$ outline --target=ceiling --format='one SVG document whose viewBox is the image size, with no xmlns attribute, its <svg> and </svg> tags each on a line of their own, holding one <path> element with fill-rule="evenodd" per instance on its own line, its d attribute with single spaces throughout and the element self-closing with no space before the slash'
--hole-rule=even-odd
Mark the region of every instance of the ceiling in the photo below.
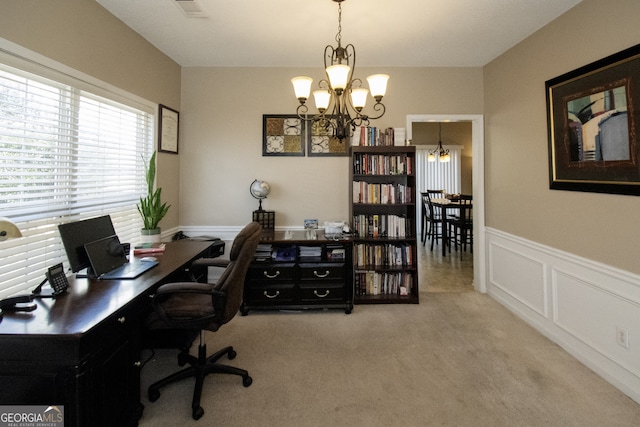
<svg viewBox="0 0 640 427">
<path fill-rule="evenodd" d="M 336 46 L 335 38 L 338 28 L 338 3 L 329 0 L 95 0 L 151 43 L 182 66 L 221 66 L 308 67 L 323 66 L 323 48 L 329 44 Z M 346 0 L 342 4 L 342 43 L 355 45 L 357 52 L 357 66 L 450 67 L 470 67 L 483 66 L 580 2 L 575 0 Z M 187 17 L 182 8 L 200 9 L 206 17 Z"/>
</svg>

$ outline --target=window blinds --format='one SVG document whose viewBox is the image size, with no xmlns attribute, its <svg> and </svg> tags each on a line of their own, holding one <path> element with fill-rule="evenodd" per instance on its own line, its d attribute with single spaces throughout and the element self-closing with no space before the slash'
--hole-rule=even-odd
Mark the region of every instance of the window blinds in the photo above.
<svg viewBox="0 0 640 427">
<path fill-rule="evenodd" d="M 146 191 L 145 167 L 153 148 L 154 117 L 150 113 L 76 87 L 0 64 L 0 216 L 8 217 L 17 224 L 23 234 L 23 238 L 0 242 L 0 252 L 3 262 L 0 266 L 0 297 L 35 286 L 40 282 L 47 267 L 58 262 L 67 262 L 57 229 L 58 224 L 110 213 L 121 241 L 136 241 L 141 225 L 141 221 L 135 205 Z"/>
</svg>

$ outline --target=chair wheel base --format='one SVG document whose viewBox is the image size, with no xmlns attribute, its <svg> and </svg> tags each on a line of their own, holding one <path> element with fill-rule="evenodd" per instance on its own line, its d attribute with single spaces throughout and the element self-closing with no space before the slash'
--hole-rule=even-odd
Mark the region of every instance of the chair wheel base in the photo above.
<svg viewBox="0 0 640 427">
<path fill-rule="evenodd" d="M 202 407 L 198 405 L 192 408 L 192 417 L 194 420 L 198 420 L 204 415 L 204 411 Z"/>
<path fill-rule="evenodd" d="M 157 390 L 149 390 L 148 394 L 148 398 L 150 402 L 154 402 L 158 400 L 160 396 L 160 392 Z"/>
<path fill-rule="evenodd" d="M 243 386 L 245 387 L 249 387 L 252 383 L 253 382 L 252 378 L 248 375 L 244 376 L 243 377 Z"/>
</svg>

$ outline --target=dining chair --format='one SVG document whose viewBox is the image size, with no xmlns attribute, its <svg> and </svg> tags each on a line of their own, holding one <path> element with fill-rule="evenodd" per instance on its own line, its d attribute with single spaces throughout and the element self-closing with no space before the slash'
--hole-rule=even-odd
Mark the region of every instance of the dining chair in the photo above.
<svg viewBox="0 0 640 427">
<path fill-rule="evenodd" d="M 471 197 L 465 198 L 461 195 L 459 211 L 459 215 L 454 218 L 448 218 L 449 234 L 456 250 L 458 249 L 459 244 L 464 252 L 467 250 L 467 244 L 470 244 L 470 252 L 473 253 L 473 206 Z"/>
<path fill-rule="evenodd" d="M 431 204 L 431 199 L 438 196 L 442 197 L 444 194 L 444 190 L 431 190 L 427 189 L 426 191 L 421 193 L 422 197 L 422 210 L 423 214 L 422 223 L 422 242 L 425 246 L 427 239 L 440 238 L 442 229 L 439 233 L 437 228 L 442 226 L 442 220 L 440 210 L 434 208 Z M 433 251 L 433 241 L 431 246 Z"/>
</svg>

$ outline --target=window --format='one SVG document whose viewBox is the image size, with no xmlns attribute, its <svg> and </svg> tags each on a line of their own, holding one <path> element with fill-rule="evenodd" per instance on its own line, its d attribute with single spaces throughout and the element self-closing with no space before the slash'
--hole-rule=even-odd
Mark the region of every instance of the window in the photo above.
<svg viewBox="0 0 640 427">
<path fill-rule="evenodd" d="M 450 154 L 450 162 L 441 162 L 437 160 L 434 162 L 428 162 L 427 158 L 429 150 L 435 149 L 435 146 L 416 145 L 417 149 L 416 156 L 417 195 L 428 190 L 446 190 L 446 192 L 451 194 L 460 193 L 461 189 L 461 154 L 462 146 L 446 146 Z M 417 217 L 419 218 L 421 214 L 420 209 L 422 207 L 417 204 Z"/>
<path fill-rule="evenodd" d="M 47 77 L 0 63 L 0 216 L 9 217 L 22 230 L 23 238 L 0 241 L 0 297 L 31 289 L 40 283 L 48 266 L 61 262 L 69 267 L 57 229 L 58 224 L 110 213 L 117 233 L 122 241 L 135 241 L 142 225 L 136 206 L 140 196 L 146 192 L 145 165 L 153 150 L 154 114 L 150 105 L 136 105 L 132 102 L 122 102 L 120 95 L 96 87 L 94 92 L 86 82 L 78 80 L 76 85 L 65 73 L 60 79 L 50 78 L 51 70 L 43 68 Z"/>
</svg>

